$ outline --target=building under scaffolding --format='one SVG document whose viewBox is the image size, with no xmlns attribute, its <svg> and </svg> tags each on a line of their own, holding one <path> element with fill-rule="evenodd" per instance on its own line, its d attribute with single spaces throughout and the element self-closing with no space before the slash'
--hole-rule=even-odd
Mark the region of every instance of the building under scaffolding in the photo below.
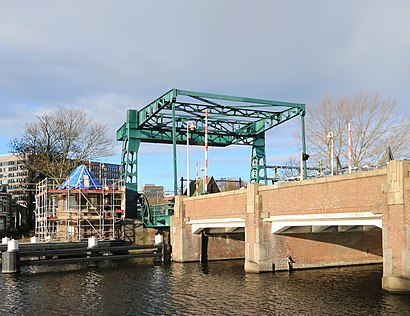
<svg viewBox="0 0 410 316">
<path fill-rule="evenodd" d="M 78 241 L 93 236 L 99 239 L 115 239 L 120 238 L 121 225 L 124 218 L 125 211 L 125 186 L 123 181 L 118 179 L 114 180 L 102 179 L 102 185 L 83 164 L 76 169 L 72 173 L 64 182 L 53 179 L 45 179 L 37 184 L 36 189 L 36 206 L 35 215 L 36 219 L 35 232 L 40 241 Z"/>
</svg>

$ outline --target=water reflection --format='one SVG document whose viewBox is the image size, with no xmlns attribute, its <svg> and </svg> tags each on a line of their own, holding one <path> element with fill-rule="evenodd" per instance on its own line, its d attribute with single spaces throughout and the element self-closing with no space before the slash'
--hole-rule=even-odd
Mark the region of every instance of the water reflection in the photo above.
<svg viewBox="0 0 410 316">
<path fill-rule="evenodd" d="M 368 266 L 298 271 L 287 273 L 245 274 L 243 270 L 243 261 L 216 262 L 183 264 L 174 263 L 170 266 L 157 266 L 144 262 L 137 262 L 120 265 L 114 268 L 67 271 L 56 273 L 25 273 L 15 276 L 0 275 L 1 314 L 32 315 L 190 315 L 196 314 L 213 315 L 345 315 L 407 315 L 410 310 L 410 296 L 394 295 L 381 291 L 382 266 Z"/>
<path fill-rule="evenodd" d="M 21 280 L 18 275 L 4 275 L 2 285 L 7 290 L 1 292 L 2 310 L 9 312 L 14 311 L 18 314 L 21 313 L 21 309 L 23 308 L 24 304 L 24 291 Z"/>
<path fill-rule="evenodd" d="M 86 311 L 90 311 L 91 314 L 96 312 L 100 314 L 104 312 L 101 302 L 103 301 L 102 290 L 102 285 L 103 277 L 98 270 L 92 269 L 85 272 L 85 275 L 78 287 L 78 292 L 81 298 L 81 303 L 85 308 Z"/>
</svg>

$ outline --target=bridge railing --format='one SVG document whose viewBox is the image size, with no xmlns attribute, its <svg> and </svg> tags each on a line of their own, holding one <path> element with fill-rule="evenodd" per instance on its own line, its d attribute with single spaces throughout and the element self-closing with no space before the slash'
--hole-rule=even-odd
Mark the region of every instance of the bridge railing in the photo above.
<svg viewBox="0 0 410 316">
<path fill-rule="evenodd" d="M 165 202 L 167 203 L 160 204 L 156 204 L 151 206 L 151 210 L 153 218 L 153 222 L 158 226 L 170 226 L 170 218 L 174 213 L 174 202 Z"/>
</svg>

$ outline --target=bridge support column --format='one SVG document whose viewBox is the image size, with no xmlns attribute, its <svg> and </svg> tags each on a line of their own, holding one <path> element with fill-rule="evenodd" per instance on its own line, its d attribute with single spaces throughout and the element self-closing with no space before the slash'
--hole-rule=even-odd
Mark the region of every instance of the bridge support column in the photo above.
<svg viewBox="0 0 410 316">
<path fill-rule="evenodd" d="M 269 248 L 270 238 L 266 238 L 272 234 L 268 231 L 268 235 L 264 234 L 264 225 L 269 225 L 263 222 L 264 214 L 262 214 L 262 204 L 261 197 L 258 193 L 259 184 L 249 184 L 247 190 L 247 204 L 245 220 L 245 264 L 244 268 L 246 272 L 250 272 L 257 273 L 261 272 L 272 271 L 272 263 L 269 259 Z"/>
<path fill-rule="evenodd" d="M 201 255 L 201 236 L 196 234 L 192 234 L 192 225 L 188 225 L 185 223 L 189 222 L 189 218 L 186 215 L 186 211 L 183 202 L 184 196 L 175 196 L 174 216 L 171 216 L 171 220 L 170 225 L 171 229 L 170 233 L 171 237 L 172 253 L 172 260 L 178 262 L 200 261 Z"/>
<path fill-rule="evenodd" d="M 391 161 L 388 166 L 387 171 L 387 182 L 386 186 L 387 196 L 387 208 L 383 214 L 383 274 L 382 285 L 383 289 L 393 292 L 410 292 L 410 177 L 410 162 L 404 161 Z"/>
</svg>

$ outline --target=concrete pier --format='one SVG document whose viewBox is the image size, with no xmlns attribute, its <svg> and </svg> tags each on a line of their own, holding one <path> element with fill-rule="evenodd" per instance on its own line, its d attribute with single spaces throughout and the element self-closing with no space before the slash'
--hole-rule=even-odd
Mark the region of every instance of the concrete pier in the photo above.
<svg viewBox="0 0 410 316">
<path fill-rule="evenodd" d="M 15 273 L 19 272 L 19 267 L 18 260 L 17 251 L 4 251 L 6 252 L 2 252 L 2 273 L 6 274 Z"/>
<path fill-rule="evenodd" d="M 19 272 L 20 267 L 19 260 L 18 251 L 19 247 L 18 246 L 18 242 L 14 240 L 7 240 L 7 251 L 2 252 L 2 273 L 6 274 Z"/>
<path fill-rule="evenodd" d="M 386 186 L 388 210 L 383 215 L 383 255 L 384 253 L 382 288 L 391 292 L 406 292 L 410 293 L 410 177 L 410 163 L 406 161 L 390 161 L 387 171 L 387 181 Z"/>
</svg>

